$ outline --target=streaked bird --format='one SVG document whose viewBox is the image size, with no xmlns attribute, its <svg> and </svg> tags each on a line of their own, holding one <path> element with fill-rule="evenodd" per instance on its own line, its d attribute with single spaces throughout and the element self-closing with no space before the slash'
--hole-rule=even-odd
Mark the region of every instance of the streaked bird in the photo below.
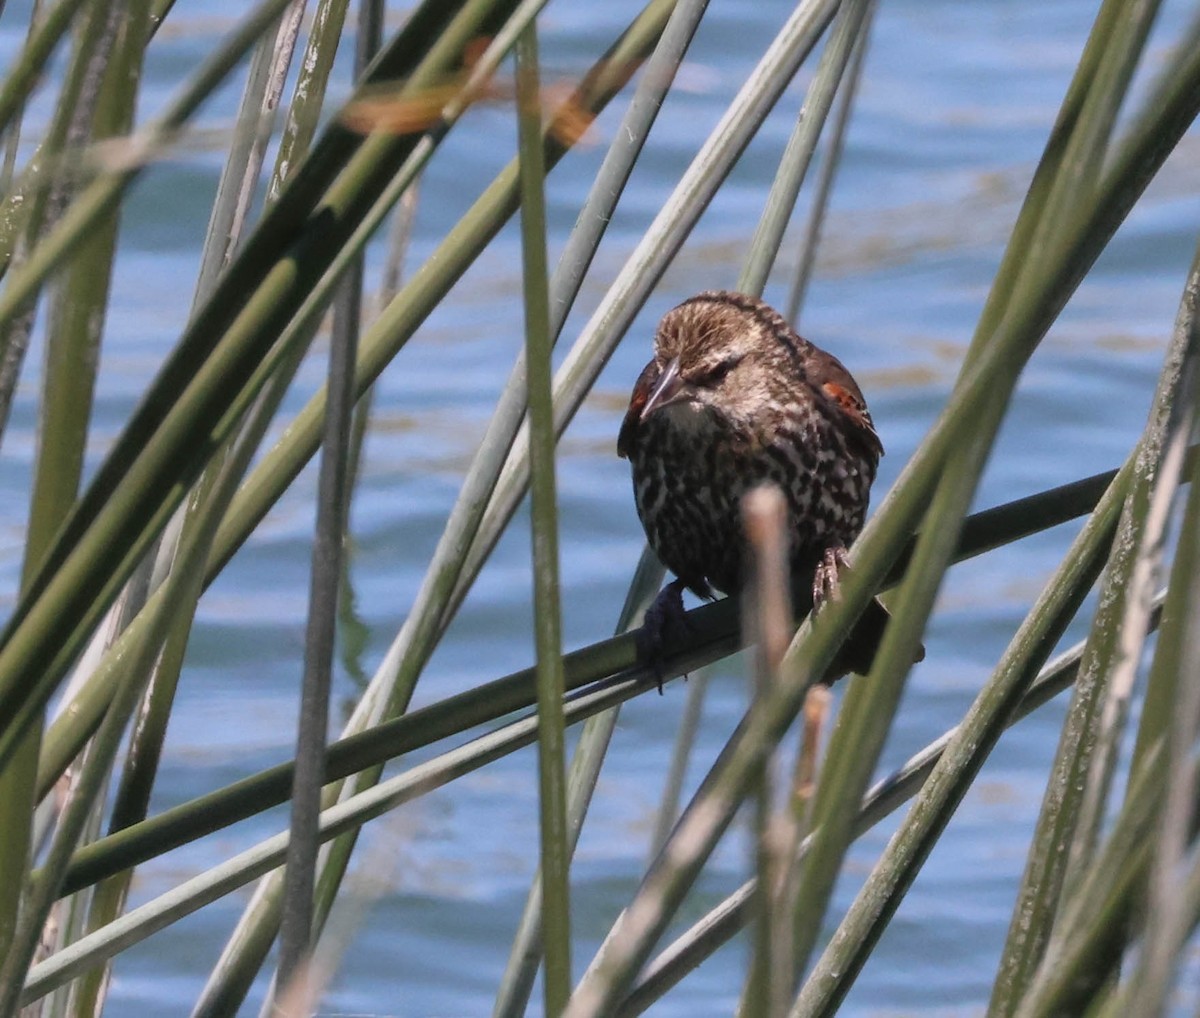
<svg viewBox="0 0 1200 1018">
<path fill-rule="evenodd" d="M 847 566 L 846 549 L 862 528 L 882 448 L 860 387 L 838 359 L 799 336 L 781 315 L 757 298 L 729 291 L 705 291 L 686 300 L 663 316 L 654 338 L 654 355 L 637 380 L 618 438 L 618 454 L 630 460 L 637 511 L 652 549 L 676 578 L 663 589 L 647 616 L 643 642 L 652 656 L 661 650 L 664 633 L 683 619 L 682 592 L 686 587 L 704 599 L 737 590 L 742 583 L 743 541 L 740 500 L 751 487 L 771 481 L 786 497 L 791 575 L 802 598 L 808 588 L 817 607 L 836 590 L 838 572 Z M 888 615 L 881 603 L 872 601 L 841 651 L 840 670 L 867 671 Z"/>
</svg>

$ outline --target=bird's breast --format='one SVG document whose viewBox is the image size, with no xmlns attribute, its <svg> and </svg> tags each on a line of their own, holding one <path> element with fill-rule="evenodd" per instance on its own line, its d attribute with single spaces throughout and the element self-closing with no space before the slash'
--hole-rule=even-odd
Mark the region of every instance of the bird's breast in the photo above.
<svg viewBox="0 0 1200 1018">
<path fill-rule="evenodd" d="M 736 426 L 687 403 L 664 408 L 643 421 L 630 454 L 637 508 L 652 547 L 667 567 L 698 591 L 709 584 L 728 593 L 741 582 L 742 529 L 739 503 L 747 490 L 762 483 L 774 483 L 784 492 L 788 505 L 793 564 L 817 560 L 827 546 L 849 544 L 861 528 L 874 475 L 875 461 L 857 455 L 836 426 L 818 413 L 789 415 L 753 426 Z"/>
</svg>

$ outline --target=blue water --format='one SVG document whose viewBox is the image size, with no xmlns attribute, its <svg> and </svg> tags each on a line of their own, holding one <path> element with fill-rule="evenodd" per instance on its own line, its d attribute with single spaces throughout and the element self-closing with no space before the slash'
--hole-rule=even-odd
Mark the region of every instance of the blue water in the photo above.
<svg viewBox="0 0 1200 1018">
<path fill-rule="evenodd" d="M 886 490 L 936 414 L 952 383 L 1024 191 L 1086 37 L 1095 6 L 1078 0 L 961 3 L 894 0 L 881 6 L 802 330 L 843 359 L 863 385 L 886 450 L 876 491 Z M 537 857 L 536 757 L 525 750 L 420 799 L 367 829 L 373 867 L 390 870 L 325 1003 L 325 1013 L 419 1016 L 488 1014 Z M 353 589 L 369 643 L 355 666 L 371 673 L 403 619 L 521 338 L 519 234 L 510 225 L 381 379 L 353 520 Z M 1143 423 L 1200 220 L 1198 140 L 1194 133 L 1173 158 L 1031 362 L 977 495 L 981 508 L 1119 464 Z M 160 809 L 280 760 L 291 750 L 301 661 L 315 470 L 307 470 L 203 600 L 153 807 Z M 960 809 L 844 1006 L 849 1015 L 974 1015 L 986 1001 L 1062 712 L 1055 703 L 1005 737 Z M 609 635 L 643 541 L 614 435 L 657 316 L 696 289 L 732 285 L 803 92 L 793 87 L 701 222 L 565 436 L 559 452 L 565 644 L 573 648 Z M 147 172 L 128 203 L 96 409 L 95 456 L 109 443 L 185 322 L 220 155 L 205 151 L 177 156 Z M 1077 528 L 1073 524 L 955 569 L 944 587 L 884 758 L 892 767 L 958 720 Z M 681 75 L 687 89 L 667 102 L 563 336 L 566 349 L 785 15 L 788 4 L 714 1 Z M 573 866 L 576 971 L 580 972 L 639 881 L 685 689 L 678 682 L 625 708 Z M 501 542 L 417 690 L 418 705 L 527 665 L 532 659 L 528 534 L 523 515 Z M 179 1014 L 189 1010 L 246 899 L 238 893 L 125 954 L 115 972 L 109 1014 Z M 515 129 L 509 108 L 474 110 L 431 166 L 422 187 L 411 264 L 426 255 L 513 152 Z M 0 461 L 0 592 L 10 605 L 19 563 L 34 435 L 39 351 L 34 350 Z M 154 112 L 241 7 L 181 0 L 152 51 L 144 113 Z M 558 2 L 543 16 L 543 59 L 565 77 L 580 73 L 636 6 Z M 140 870 L 132 897 L 140 903 L 282 827 L 278 810 Z M 731 1013 L 740 990 L 746 954 L 739 940 L 705 964 L 651 1012 L 663 1016 Z M 551 258 L 559 251 L 622 110 L 620 101 L 596 124 L 590 144 L 561 164 L 549 183 Z M 716 670 L 689 784 L 692 788 L 742 712 L 745 686 L 736 661 Z M 692 919 L 740 884 L 748 870 L 745 840 L 735 837 L 714 856 L 682 918 Z M 830 914 L 841 914 L 895 823 L 869 832 L 853 849 Z M 321 380 L 323 350 L 316 351 L 285 407 L 295 412 Z M 17 44 L 23 5 L 13 5 L 0 24 L 0 62 Z M 1150 63 L 1183 22 L 1183 4 L 1166 4 Z M 227 125 L 237 92 L 228 90 L 204 113 L 204 126 Z M 339 713 L 358 688 L 344 662 L 335 677 Z M 786 300 L 786 270 L 767 286 L 768 300 Z"/>
</svg>

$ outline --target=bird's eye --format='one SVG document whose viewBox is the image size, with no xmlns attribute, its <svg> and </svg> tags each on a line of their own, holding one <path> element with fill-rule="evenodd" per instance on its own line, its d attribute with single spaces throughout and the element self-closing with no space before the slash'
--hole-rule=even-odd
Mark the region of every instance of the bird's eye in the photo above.
<svg viewBox="0 0 1200 1018">
<path fill-rule="evenodd" d="M 742 359 L 737 356 L 730 356 L 704 371 L 699 381 L 702 385 L 711 386 L 719 384 Z"/>
</svg>

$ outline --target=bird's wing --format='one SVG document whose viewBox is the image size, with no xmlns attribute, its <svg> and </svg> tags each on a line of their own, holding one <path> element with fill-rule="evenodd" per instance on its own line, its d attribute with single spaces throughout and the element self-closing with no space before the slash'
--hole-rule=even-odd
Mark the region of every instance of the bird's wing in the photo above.
<svg viewBox="0 0 1200 1018">
<path fill-rule="evenodd" d="M 627 458 L 630 454 L 635 432 L 639 424 L 642 412 L 653 390 L 660 372 L 657 362 L 652 359 L 641 372 L 632 393 L 629 407 L 624 418 L 618 435 L 617 452 L 621 458 Z"/>
<path fill-rule="evenodd" d="M 809 382 L 829 406 L 833 407 L 843 420 L 851 426 L 852 432 L 877 456 L 883 455 L 884 450 L 874 426 L 861 391 L 849 373 L 842 364 L 830 355 L 809 374 Z"/>
</svg>

